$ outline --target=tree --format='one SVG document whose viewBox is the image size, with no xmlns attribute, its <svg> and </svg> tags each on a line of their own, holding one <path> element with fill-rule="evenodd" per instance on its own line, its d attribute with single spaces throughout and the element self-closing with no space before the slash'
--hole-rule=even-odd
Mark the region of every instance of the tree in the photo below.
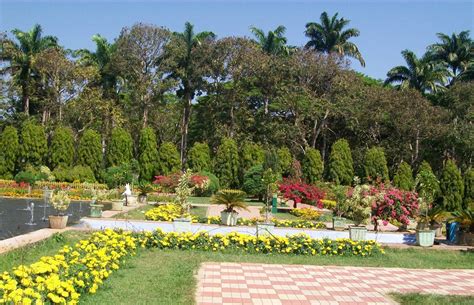
<svg viewBox="0 0 474 305">
<path fill-rule="evenodd" d="M 21 168 L 23 168 L 28 164 L 34 166 L 38 166 L 43 165 L 46 156 L 47 150 L 47 142 L 45 132 L 43 126 L 36 124 L 33 120 L 28 120 L 23 123 L 21 133 L 20 160 Z"/>
<path fill-rule="evenodd" d="M 384 152 L 383 148 L 379 147 L 372 147 L 366 151 L 364 166 L 365 178 L 370 181 L 376 181 L 379 179 L 383 181 L 389 181 L 389 176 L 387 163 Z"/>
<path fill-rule="evenodd" d="M 193 170 L 193 172 L 211 172 L 211 162 L 210 151 L 209 147 L 207 143 L 195 142 L 191 149 L 189 150 L 188 155 L 188 164 L 189 168 Z"/>
<path fill-rule="evenodd" d="M 431 167 L 429 163 L 425 161 L 423 161 L 418 170 L 418 174 L 417 174 L 415 183 L 416 187 L 416 191 L 418 192 L 419 197 L 423 199 L 427 204 L 432 204 L 439 194 L 440 190 L 439 181 L 436 176 L 433 172 Z"/>
<path fill-rule="evenodd" d="M 250 27 L 250 30 L 254 35 L 256 39 L 256 42 L 265 53 L 275 55 L 288 55 L 291 49 L 286 45 L 287 41 L 286 37 L 284 36 L 286 29 L 284 26 L 280 25 L 273 31 L 268 31 L 268 34 L 266 36 L 263 30 L 255 27 L 254 26 Z"/>
<path fill-rule="evenodd" d="M 329 178 L 337 184 L 347 185 L 351 185 L 354 175 L 353 160 L 349 144 L 347 140 L 343 139 L 339 139 L 332 145 L 329 160 Z"/>
<path fill-rule="evenodd" d="M 215 170 L 216 174 L 219 179 L 220 184 L 222 188 L 237 187 L 239 183 L 239 157 L 237 145 L 233 139 L 229 138 L 223 138 L 218 148 L 215 159 Z"/>
<path fill-rule="evenodd" d="M 209 42 L 213 41 L 216 37 L 214 33 L 207 31 L 196 33 L 194 31 L 194 26 L 190 23 L 186 21 L 184 33 L 174 33 L 174 38 L 172 41 L 170 53 L 173 57 L 174 65 L 171 70 L 171 77 L 179 81 L 179 88 L 176 95 L 181 98 L 183 105 L 183 113 L 181 125 L 181 132 L 180 157 L 183 167 L 186 163 L 186 159 L 188 135 L 188 130 L 191 114 L 192 102 L 197 92 L 201 90 L 206 82 L 205 77 L 208 65 L 207 60 L 209 59 L 205 53 L 205 47 Z"/>
<path fill-rule="evenodd" d="M 251 167 L 245 174 L 243 180 L 243 190 L 248 194 L 253 196 L 257 196 L 260 201 L 262 200 L 267 190 L 263 180 L 263 175 L 264 173 L 262 164 Z"/>
<path fill-rule="evenodd" d="M 0 177 L 6 179 L 12 179 L 15 172 L 15 164 L 16 166 L 19 150 L 19 139 L 17 129 L 12 126 L 6 126 L 0 135 L 0 147 L 3 147 L 0 150 Z"/>
<path fill-rule="evenodd" d="M 240 154 L 240 167 L 241 177 L 243 177 L 248 170 L 253 167 L 258 165 L 262 165 L 264 161 L 264 152 L 263 148 L 259 145 L 255 143 L 246 141 L 241 147 Z"/>
<path fill-rule="evenodd" d="M 139 146 L 139 154 L 138 159 L 140 166 L 140 179 L 150 181 L 156 173 L 158 166 L 158 160 L 159 160 L 157 144 L 156 136 L 152 128 L 148 127 L 142 129 L 140 133 Z"/>
<path fill-rule="evenodd" d="M 88 166 L 95 173 L 95 177 L 99 177 L 99 174 L 102 167 L 103 155 L 100 135 L 95 131 L 91 129 L 84 130 L 84 132 L 79 142 L 77 153 L 77 165 Z"/>
<path fill-rule="evenodd" d="M 445 209 L 450 212 L 460 210 L 462 207 L 464 191 L 464 186 L 460 170 L 458 168 L 453 160 L 449 159 L 446 162 L 441 174 L 440 181 L 440 186 L 442 201 Z"/>
<path fill-rule="evenodd" d="M 464 195 L 463 208 L 466 209 L 473 209 L 474 207 L 474 170 L 473 168 L 469 168 L 464 174 Z"/>
<path fill-rule="evenodd" d="M 309 184 L 312 184 L 322 179 L 322 175 L 324 170 L 324 166 L 322 158 L 319 150 L 312 148 L 307 148 L 302 164 L 303 173 L 304 177 Z"/>
<path fill-rule="evenodd" d="M 399 164 L 399 166 L 395 175 L 393 179 L 393 185 L 402 190 L 408 191 L 412 191 L 414 187 L 415 183 L 413 178 L 413 174 L 411 166 L 407 163 L 403 161 Z"/>
<path fill-rule="evenodd" d="M 158 152 L 159 158 L 158 167 L 160 174 L 165 175 L 178 172 L 180 170 L 181 166 L 179 155 L 179 153 L 176 148 L 174 144 L 170 142 L 164 142 L 159 148 Z"/>
<path fill-rule="evenodd" d="M 10 62 L 9 63 L 8 71 L 13 75 L 13 80 L 21 89 L 21 95 L 23 103 L 23 110 L 26 115 L 29 115 L 30 109 L 30 100 L 32 93 L 32 84 L 36 76 L 36 72 L 33 66 L 33 63 L 37 55 L 41 52 L 50 48 L 57 46 L 57 38 L 52 36 L 42 36 L 42 29 L 40 25 L 36 23 L 30 31 L 24 32 L 18 29 L 11 30 L 12 32 L 18 42 L 18 43 L 8 39 L 3 45 L 2 48 L 1 60 Z"/>
<path fill-rule="evenodd" d="M 114 166 L 119 166 L 126 163 L 130 162 L 133 156 L 133 142 L 131 136 L 129 132 L 122 128 L 115 128 L 112 132 L 111 137 L 107 146 L 106 153 L 106 160 L 109 167 Z"/>
<path fill-rule="evenodd" d="M 290 151 L 286 146 L 278 149 L 277 152 L 279 164 L 279 166 L 281 170 L 283 176 L 289 176 L 291 172 L 292 168 L 293 161 L 294 161 Z"/>
<path fill-rule="evenodd" d="M 359 30 L 354 28 L 344 29 L 351 21 L 343 18 L 338 18 L 338 12 L 331 19 L 325 11 L 320 16 L 320 23 L 314 22 L 310 22 L 306 24 L 306 29 L 305 34 L 309 39 L 305 47 L 313 49 L 320 52 L 330 54 L 334 53 L 339 55 L 352 57 L 358 60 L 362 66 L 365 66 L 365 62 L 356 44 L 348 41 L 354 37 L 358 37 L 360 34 Z"/>
<path fill-rule="evenodd" d="M 49 150 L 50 152 L 49 160 L 50 166 L 53 169 L 60 165 L 64 167 L 71 167 L 73 163 L 74 159 L 75 148 L 73 134 L 72 130 L 67 127 L 58 126 L 54 131 L 51 141 Z"/>
<path fill-rule="evenodd" d="M 406 62 L 407 66 L 397 66 L 388 71 L 386 81 L 385 79 L 385 84 L 394 84 L 399 88 L 413 88 L 423 93 L 427 92 L 436 93 L 445 89 L 444 85 L 447 81 L 448 74 L 446 68 L 443 64 L 432 62 L 426 54 L 422 58 L 418 58 L 412 51 L 405 50 L 401 52 Z"/>
</svg>

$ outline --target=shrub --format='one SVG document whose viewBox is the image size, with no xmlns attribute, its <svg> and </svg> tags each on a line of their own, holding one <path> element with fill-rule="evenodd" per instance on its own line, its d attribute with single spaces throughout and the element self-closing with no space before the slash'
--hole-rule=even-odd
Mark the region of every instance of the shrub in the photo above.
<svg viewBox="0 0 474 305">
<path fill-rule="evenodd" d="M 15 164 L 16 164 L 19 152 L 19 141 L 17 129 L 12 126 L 8 126 L 0 133 L 0 177 L 5 178 L 12 178 L 15 171 Z"/>
<path fill-rule="evenodd" d="M 300 180 L 303 178 L 303 174 L 301 164 L 298 160 L 294 159 L 293 160 L 291 166 L 289 177 L 290 178 L 293 180 Z"/>
<path fill-rule="evenodd" d="M 372 190 L 372 194 L 377 192 L 375 203 L 372 207 L 372 219 L 375 225 L 375 230 L 377 230 L 378 220 L 383 220 L 384 224 L 387 224 L 389 220 L 394 220 L 408 226 L 410 222 L 410 218 L 414 218 L 417 214 L 419 209 L 419 203 L 417 195 L 413 192 L 405 191 L 394 188 L 384 189 L 383 188 L 378 190 Z"/>
<path fill-rule="evenodd" d="M 378 181 L 376 180 L 388 181 L 389 179 L 388 169 L 385 154 L 382 148 L 378 147 L 373 147 L 366 151 L 364 165 L 364 169 L 365 173 L 366 181 Z"/>
<path fill-rule="evenodd" d="M 303 174 L 306 182 L 311 184 L 317 181 L 321 180 L 324 169 L 324 167 L 319 150 L 312 148 L 308 148 L 305 154 L 302 165 Z"/>
<path fill-rule="evenodd" d="M 99 134 L 95 131 L 90 129 L 86 129 L 84 133 L 79 142 L 77 154 L 77 165 L 89 166 L 95 174 L 95 177 L 99 177 L 99 174 L 102 167 L 103 156 L 102 149 L 101 139 Z"/>
<path fill-rule="evenodd" d="M 291 173 L 293 162 L 293 158 L 290 151 L 287 147 L 282 147 L 277 150 L 277 151 L 279 166 L 281 170 L 283 177 L 288 177 Z"/>
<path fill-rule="evenodd" d="M 393 179 L 393 182 L 394 186 L 402 190 L 409 191 L 413 190 L 414 188 L 415 183 L 413 178 L 413 174 L 411 166 L 407 163 L 403 161 L 399 164 L 399 166 L 395 175 Z"/>
<path fill-rule="evenodd" d="M 263 177 L 263 165 L 258 165 L 249 169 L 244 176 L 243 189 L 246 193 L 252 196 L 257 196 L 261 201 L 266 192 L 266 188 L 264 184 Z"/>
<path fill-rule="evenodd" d="M 419 168 L 418 173 L 416 177 L 416 190 L 420 198 L 424 200 L 428 204 L 432 204 L 437 197 L 440 191 L 439 181 L 433 172 L 429 163 L 425 161 L 423 161 Z"/>
<path fill-rule="evenodd" d="M 181 168 L 180 155 L 176 147 L 173 143 L 169 142 L 164 142 L 159 148 L 158 153 L 159 159 L 158 166 L 158 170 L 160 174 L 165 175 L 178 172 Z"/>
<path fill-rule="evenodd" d="M 96 182 L 96 180 L 92 169 L 88 166 L 77 165 L 72 168 L 71 172 L 72 180 L 71 182 L 75 182 L 77 181 L 83 183 L 92 183 Z"/>
<path fill-rule="evenodd" d="M 162 191 L 167 192 L 174 192 L 178 186 L 180 177 L 182 176 L 182 172 L 178 172 L 168 175 L 163 175 L 155 176 L 155 181 L 154 179 L 153 184 L 158 185 Z M 189 181 L 189 186 L 192 187 L 195 192 L 199 193 L 203 193 L 207 191 L 212 183 L 208 175 L 213 175 L 209 173 L 205 174 L 199 173 L 201 174 L 192 174 Z"/>
<path fill-rule="evenodd" d="M 209 172 L 211 169 L 211 163 L 210 150 L 208 144 L 204 143 L 196 142 L 191 148 L 188 153 L 188 160 L 189 168 L 196 172 L 200 172 L 204 171 Z"/>
<path fill-rule="evenodd" d="M 321 213 L 314 209 L 310 208 L 298 208 L 290 210 L 290 213 L 305 220 L 314 220 L 314 221 L 319 219 L 321 215 Z"/>
<path fill-rule="evenodd" d="M 231 213 L 237 212 L 236 210 L 237 208 L 241 209 L 248 210 L 247 204 L 245 201 L 246 193 L 242 191 L 238 190 L 230 189 L 221 190 L 211 197 L 211 204 L 224 205 L 225 207 L 224 212 Z"/>
<path fill-rule="evenodd" d="M 47 151 L 47 142 L 45 132 L 42 126 L 37 124 L 30 120 L 23 122 L 21 134 L 20 157 L 20 162 L 23 164 L 21 165 L 30 164 L 34 166 L 38 166 L 42 165 L 46 155 Z"/>
<path fill-rule="evenodd" d="M 271 148 L 265 151 L 264 159 L 263 168 L 265 170 L 271 169 L 274 173 L 281 173 L 281 171 L 278 153 L 277 152 L 274 148 Z"/>
<path fill-rule="evenodd" d="M 255 143 L 246 141 L 243 144 L 240 151 L 240 169 L 242 178 L 246 173 L 247 171 L 256 166 L 264 164 L 265 153 L 261 146 Z"/>
<path fill-rule="evenodd" d="M 456 165 L 453 160 L 447 160 L 441 174 L 440 181 L 440 187 L 442 199 L 442 203 L 447 211 L 453 211 L 460 210 L 462 206 L 464 191 L 464 186 L 460 171 Z"/>
<path fill-rule="evenodd" d="M 38 179 L 37 174 L 31 171 L 20 171 L 20 172 L 16 174 L 14 178 L 17 183 L 27 183 L 30 185 L 34 185 L 35 183 Z"/>
<path fill-rule="evenodd" d="M 124 185 L 133 181 L 133 173 L 130 164 L 126 163 L 119 166 L 114 166 L 107 168 L 103 175 L 103 180 L 109 188 L 116 188 Z"/>
<path fill-rule="evenodd" d="M 142 129 L 140 133 L 139 146 L 139 154 L 138 159 L 140 166 L 140 179 L 150 181 L 155 173 L 158 167 L 158 162 L 159 158 L 158 153 L 156 138 L 156 136 L 152 128 L 147 127 Z"/>
<path fill-rule="evenodd" d="M 470 168 L 465 172 L 464 177 L 464 204 L 463 208 L 466 209 L 474 209 L 474 169 Z"/>
<path fill-rule="evenodd" d="M 145 217 L 147 220 L 158 221 L 172 221 L 176 219 L 182 217 L 189 218 L 193 217 L 191 215 L 186 213 L 184 215 L 182 212 L 182 207 L 177 204 L 170 203 L 170 204 L 161 205 L 145 212 Z"/>
<path fill-rule="evenodd" d="M 216 193 L 220 188 L 219 179 L 213 174 L 209 172 L 204 171 L 199 173 L 199 175 L 205 176 L 207 177 L 209 181 L 209 185 L 207 189 L 196 189 L 195 192 L 197 196 L 210 196 Z"/>
<path fill-rule="evenodd" d="M 125 163 L 129 163 L 133 156 L 133 142 L 131 136 L 129 132 L 122 128 L 115 128 L 112 132 L 111 137 L 107 146 L 106 160 L 109 167 L 115 167 L 120 166 Z"/>
<path fill-rule="evenodd" d="M 220 183 L 222 188 L 234 187 L 238 186 L 239 182 L 238 173 L 239 175 L 239 160 L 238 149 L 236 144 L 234 140 L 230 138 L 223 138 L 217 152 L 215 159 L 215 171 Z"/>
<path fill-rule="evenodd" d="M 329 178 L 337 184 L 350 185 L 353 179 L 354 175 L 353 161 L 351 152 L 349 144 L 346 139 L 339 139 L 332 145 L 329 160 Z"/>
<path fill-rule="evenodd" d="M 50 148 L 50 152 L 49 161 L 52 168 L 55 168 L 59 165 L 67 167 L 71 167 L 74 159 L 74 144 L 73 133 L 71 129 L 66 127 L 57 127 L 54 131 L 51 141 Z"/>
<path fill-rule="evenodd" d="M 375 196 L 377 193 L 375 188 L 369 185 L 362 185 L 358 184 L 354 187 L 348 190 L 348 192 L 346 201 L 344 205 L 347 209 L 344 213 L 345 215 L 354 221 L 355 225 L 366 224 L 370 221 L 372 214 L 372 207 L 375 201 Z"/>
<path fill-rule="evenodd" d="M 318 208 L 322 208 L 322 204 L 321 201 L 324 197 L 324 192 L 323 192 L 314 186 L 303 183 L 300 181 L 296 181 L 285 179 L 279 184 L 279 190 L 283 197 L 287 200 L 293 200 L 295 209 L 298 203 L 303 203 L 317 206 Z"/>
</svg>

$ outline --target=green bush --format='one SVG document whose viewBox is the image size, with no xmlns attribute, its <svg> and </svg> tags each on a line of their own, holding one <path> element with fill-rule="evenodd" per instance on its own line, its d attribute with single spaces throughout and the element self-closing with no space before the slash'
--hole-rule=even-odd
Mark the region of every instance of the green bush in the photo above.
<svg viewBox="0 0 474 305">
<path fill-rule="evenodd" d="M 188 167 L 195 172 L 207 171 L 208 173 L 211 169 L 211 163 L 210 150 L 208 144 L 204 143 L 196 142 L 188 152 Z"/>
<path fill-rule="evenodd" d="M 159 157 L 158 168 L 160 174 L 165 175 L 171 174 L 177 172 L 181 170 L 181 166 L 180 155 L 176 147 L 173 143 L 169 142 L 164 142 L 159 148 L 158 153 Z"/>
<path fill-rule="evenodd" d="M 257 196 L 261 201 L 266 191 L 263 179 L 263 165 L 256 165 L 248 170 L 244 175 L 243 184 L 243 190 L 248 194 L 252 196 Z"/>
<path fill-rule="evenodd" d="M 470 168 L 464 173 L 464 195 L 463 208 L 466 209 L 470 208 L 473 209 L 474 207 L 474 169 Z"/>
<path fill-rule="evenodd" d="M 47 151 L 47 142 L 45 132 L 42 126 L 37 124 L 30 120 L 23 122 L 21 133 L 20 157 L 20 161 L 23 167 L 27 164 L 30 164 L 34 166 L 38 166 L 42 165 L 45 159 Z"/>
<path fill-rule="evenodd" d="M 130 164 L 126 163 L 119 166 L 115 166 L 107 168 L 102 174 L 102 178 L 109 188 L 115 188 L 123 186 L 127 183 L 133 182 L 133 173 Z"/>
<path fill-rule="evenodd" d="M 265 151 L 263 167 L 263 170 L 271 169 L 273 171 L 272 172 L 280 174 L 281 172 L 279 157 L 277 150 L 273 148 L 270 148 Z"/>
<path fill-rule="evenodd" d="M 106 160 L 109 167 L 118 166 L 125 163 L 129 163 L 133 156 L 133 142 L 131 136 L 129 132 L 122 128 L 114 128 L 109 142 L 107 148 Z"/>
<path fill-rule="evenodd" d="M 147 127 L 142 129 L 140 133 L 139 146 L 139 154 L 138 159 L 140 166 L 140 179 L 143 180 L 149 181 L 152 179 L 158 168 L 158 160 L 159 160 L 157 144 L 156 137 L 155 133 L 152 128 Z"/>
<path fill-rule="evenodd" d="M 27 183 L 31 184 L 29 185 L 34 185 L 37 180 L 38 182 L 38 178 L 37 173 L 30 171 L 21 171 L 15 175 L 14 180 L 18 183 L 22 182 Z"/>
<path fill-rule="evenodd" d="M 330 180 L 335 182 L 336 184 L 349 185 L 352 183 L 354 176 L 354 169 L 352 156 L 349 144 L 347 140 L 343 139 L 339 139 L 332 145 L 329 160 L 329 176 Z"/>
<path fill-rule="evenodd" d="M 385 182 L 389 180 L 389 176 L 387 162 L 385 156 L 384 150 L 380 147 L 373 147 L 368 149 L 366 153 L 364 163 L 364 167 L 365 177 L 367 181 L 375 181 L 379 179 Z"/>
<path fill-rule="evenodd" d="M 464 186 L 460 171 L 456 165 L 453 160 L 447 160 L 441 174 L 440 181 L 440 185 L 442 200 L 445 209 L 450 212 L 460 210 L 462 207 L 464 191 Z"/>
<path fill-rule="evenodd" d="M 218 192 L 220 188 L 220 186 L 219 179 L 213 174 L 209 172 L 204 171 L 199 173 L 199 175 L 202 175 L 208 177 L 210 181 L 209 187 L 205 190 L 202 190 L 198 188 L 196 189 L 195 190 L 197 196 L 207 197 L 212 195 Z"/>
<path fill-rule="evenodd" d="M 99 177 L 100 171 L 102 167 L 103 155 L 100 135 L 95 131 L 87 128 L 81 138 L 79 143 L 77 155 L 78 155 L 77 162 L 78 165 L 89 166 L 95 174 L 95 177 Z"/>
<path fill-rule="evenodd" d="M 399 166 L 395 175 L 393 179 L 393 185 L 402 190 L 408 191 L 412 191 L 414 187 L 415 183 L 414 181 L 413 174 L 411 166 L 407 163 L 403 161 L 399 164 Z"/>
<path fill-rule="evenodd" d="M 284 177 L 288 177 L 291 174 L 292 170 L 293 158 L 290 151 L 287 147 L 282 147 L 277 150 L 278 159 L 279 165 L 281 172 Z"/>
<path fill-rule="evenodd" d="M 56 181 L 63 182 L 78 182 L 85 183 L 83 182 L 92 183 L 96 182 L 95 176 L 91 168 L 88 166 L 77 165 L 73 167 L 66 167 L 59 165 L 53 172 L 54 178 L 55 176 Z"/>
<path fill-rule="evenodd" d="M 243 177 L 249 169 L 255 166 L 262 165 L 264 161 L 264 157 L 265 153 L 262 147 L 255 143 L 246 141 L 242 146 L 240 152 L 240 167 L 241 177 Z"/>
<path fill-rule="evenodd" d="M 60 165 L 67 167 L 71 167 L 74 159 L 74 142 L 73 133 L 71 129 L 66 127 L 57 127 L 54 131 L 51 141 L 50 147 L 49 151 L 50 151 L 49 161 L 52 168 L 55 168 Z"/>
<path fill-rule="evenodd" d="M 312 148 L 308 148 L 305 154 L 302 165 L 302 169 L 304 177 L 308 183 L 312 184 L 322 179 L 322 175 L 324 170 L 324 165 L 319 150 Z"/>
<path fill-rule="evenodd" d="M 229 138 L 223 138 L 219 147 L 218 148 L 215 159 L 215 171 L 220 183 L 223 188 L 238 187 L 239 183 L 239 157 L 237 145 L 233 139 Z"/>
<path fill-rule="evenodd" d="M 425 161 L 423 161 L 418 170 L 418 173 L 416 177 L 416 190 L 420 197 L 429 204 L 433 203 L 438 196 L 440 191 L 439 181 L 436 176 L 433 172 L 431 167 L 429 163 Z"/>
<path fill-rule="evenodd" d="M 19 150 L 19 139 L 17 129 L 12 126 L 7 126 L 0 135 L 0 178 L 8 179 L 12 178 L 15 171 L 15 166 L 18 158 Z"/>
</svg>

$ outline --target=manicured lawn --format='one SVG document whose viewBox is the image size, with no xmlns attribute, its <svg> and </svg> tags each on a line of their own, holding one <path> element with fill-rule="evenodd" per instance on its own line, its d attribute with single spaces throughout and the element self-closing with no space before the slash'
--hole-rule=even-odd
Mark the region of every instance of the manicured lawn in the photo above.
<svg viewBox="0 0 474 305">
<path fill-rule="evenodd" d="M 211 204 L 211 200 L 210 202 L 211 197 L 190 197 L 189 196 L 188 201 L 194 204 Z M 255 206 L 262 206 L 265 204 L 261 201 L 259 201 L 255 199 L 249 198 L 245 199 L 245 200 L 248 205 Z"/>
<path fill-rule="evenodd" d="M 288 212 L 278 212 L 276 213 L 272 213 L 272 216 L 277 219 L 288 220 L 294 220 L 299 219 L 299 218 L 292 214 Z"/>
<path fill-rule="evenodd" d="M 466 296 L 446 295 L 442 295 L 420 294 L 416 293 L 404 294 L 392 293 L 391 295 L 393 299 L 394 299 L 402 305 L 442 305 L 447 304 L 466 305 L 470 305 L 474 304 L 474 296 Z"/>
</svg>

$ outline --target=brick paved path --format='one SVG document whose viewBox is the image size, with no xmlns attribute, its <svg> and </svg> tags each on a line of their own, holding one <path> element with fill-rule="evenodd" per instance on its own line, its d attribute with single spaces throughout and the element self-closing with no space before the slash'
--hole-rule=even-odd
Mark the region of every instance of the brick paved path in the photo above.
<svg viewBox="0 0 474 305">
<path fill-rule="evenodd" d="M 199 280 L 197 295 L 197 305 L 235 305 L 239 304 L 252 305 L 297 305 L 330 304 L 394 304 L 391 300 L 384 295 L 389 292 L 412 292 L 446 294 L 474 295 L 474 270 L 405 269 L 397 268 L 379 268 L 291 265 L 246 264 L 233 263 L 206 263 L 201 266 L 198 276 Z"/>
</svg>

